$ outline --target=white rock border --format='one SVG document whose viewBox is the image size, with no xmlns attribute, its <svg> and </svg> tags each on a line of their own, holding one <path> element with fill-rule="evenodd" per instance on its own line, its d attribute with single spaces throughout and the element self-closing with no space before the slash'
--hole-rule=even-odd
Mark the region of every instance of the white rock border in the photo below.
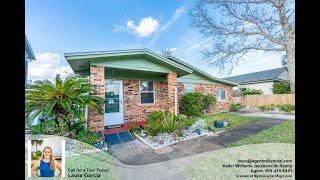
<svg viewBox="0 0 320 180">
<path fill-rule="evenodd" d="M 143 143 L 155 151 L 156 150 L 158 150 L 175 144 L 179 142 L 186 141 L 193 139 L 194 139 L 206 136 L 216 136 L 221 133 L 225 131 L 224 129 L 223 131 L 221 131 L 214 133 L 209 133 L 205 132 L 200 135 L 195 136 L 183 139 L 184 140 L 179 140 L 172 143 L 169 143 L 164 146 L 160 147 L 155 147 L 150 144 L 140 136 L 138 134 L 134 133 L 132 134 Z"/>
</svg>

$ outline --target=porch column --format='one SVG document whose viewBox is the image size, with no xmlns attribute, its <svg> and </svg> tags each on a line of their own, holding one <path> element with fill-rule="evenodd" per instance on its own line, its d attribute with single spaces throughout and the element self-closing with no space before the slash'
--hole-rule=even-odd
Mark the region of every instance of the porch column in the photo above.
<svg viewBox="0 0 320 180">
<path fill-rule="evenodd" d="M 175 103 L 176 99 L 175 94 L 176 96 L 175 90 L 177 86 L 177 74 L 175 73 L 169 73 L 167 76 L 167 83 L 168 87 L 167 94 L 168 92 L 167 96 L 168 108 L 169 112 L 174 113 L 176 112 L 175 105 L 179 104 L 177 102 L 177 104 Z M 177 108 L 178 110 L 178 107 Z"/>
<path fill-rule="evenodd" d="M 101 97 L 104 98 L 105 91 L 104 80 L 105 71 L 103 66 L 95 66 L 91 65 L 90 68 L 90 84 L 94 87 L 95 93 L 90 94 L 92 95 L 96 95 Z M 104 131 L 104 113 L 100 113 L 96 111 L 91 108 L 88 108 L 88 112 L 87 127 L 94 131 L 99 132 Z"/>
</svg>

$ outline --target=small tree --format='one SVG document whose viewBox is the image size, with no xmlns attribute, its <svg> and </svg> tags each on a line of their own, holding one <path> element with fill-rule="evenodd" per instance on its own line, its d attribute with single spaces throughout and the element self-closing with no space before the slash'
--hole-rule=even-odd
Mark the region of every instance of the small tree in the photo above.
<svg viewBox="0 0 320 180">
<path fill-rule="evenodd" d="M 289 94 L 291 92 L 290 88 L 290 84 L 287 82 L 274 82 L 272 88 L 272 92 L 275 94 Z"/>
</svg>

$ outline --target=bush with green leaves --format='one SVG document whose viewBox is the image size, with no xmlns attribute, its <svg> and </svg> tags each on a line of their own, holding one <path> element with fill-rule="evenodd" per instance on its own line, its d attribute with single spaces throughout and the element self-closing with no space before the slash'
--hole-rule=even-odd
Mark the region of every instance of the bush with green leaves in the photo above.
<svg viewBox="0 0 320 180">
<path fill-rule="evenodd" d="M 204 109 L 206 109 L 206 110 L 212 106 L 214 106 L 217 100 L 216 97 L 210 94 L 209 94 L 205 96 L 204 99 Z"/>
<path fill-rule="evenodd" d="M 212 106 L 214 106 L 216 102 L 216 97 L 212 95 L 204 95 L 203 93 L 197 92 L 192 92 L 194 93 L 189 93 L 184 95 L 181 100 L 179 104 L 179 112 L 188 116 L 199 116 L 203 114 L 203 110 L 205 110 Z"/>
<path fill-rule="evenodd" d="M 205 95 L 199 92 L 192 92 L 194 93 L 189 93 L 184 95 L 182 98 L 180 103 L 179 104 L 179 109 L 180 113 L 184 114 L 188 116 L 200 116 L 204 107 L 204 101 Z"/>
<path fill-rule="evenodd" d="M 259 106 L 259 109 L 262 111 L 271 111 L 275 110 L 275 109 L 277 106 L 273 104 L 269 104 L 271 105 L 265 105 Z"/>
<path fill-rule="evenodd" d="M 80 131 L 75 137 L 75 138 L 88 144 L 92 145 L 99 141 L 100 139 L 100 133 L 92 131 L 93 130 L 88 129 L 84 129 Z"/>
<path fill-rule="evenodd" d="M 150 113 L 147 118 L 147 121 L 151 122 L 158 121 L 164 118 L 164 112 L 160 111 L 154 111 Z"/>
<path fill-rule="evenodd" d="M 28 128 L 30 129 L 32 134 L 44 134 L 48 135 L 55 134 L 57 130 L 55 128 L 55 121 L 53 120 L 50 120 L 43 122 L 38 125 L 32 125 Z"/>
<path fill-rule="evenodd" d="M 272 92 L 275 94 L 287 94 L 291 93 L 290 84 L 287 82 L 274 82 L 272 86 Z"/>
<path fill-rule="evenodd" d="M 232 103 L 230 107 L 230 111 L 234 112 L 238 111 L 244 107 L 244 106 L 239 103 Z"/>
<path fill-rule="evenodd" d="M 251 88 L 242 88 L 241 90 L 243 95 L 245 96 L 246 95 L 259 95 L 263 94 L 262 90 L 255 89 Z"/>
<path fill-rule="evenodd" d="M 287 112 L 295 111 L 295 105 L 289 104 L 283 104 L 285 105 L 280 105 L 276 106 L 282 111 Z"/>
<path fill-rule="evenodd" d="M 141 130 L 140 129 L 138 126 L 132 125 L 130 127 L 129 125 L 129 129 L 128 127 L 130 133 L 137 133 Z"/>
<path fill-rule="evenodd" d="M 180 130 L 185 126 L 184 121 L 185 121 L 185 117 L 183 116 L 176 116 L 173 114 L 169 112 L 166 112 L 162 114 L 158 112 L 152 112 L 147 119 L 147 121 L 145 129 L 146 134 L 151 136 L 155 136 L 160 133 L 170 133 L 175 132 L 179 134 L 181 134 L 182 133 L 178 131 Z"/>
</svg>

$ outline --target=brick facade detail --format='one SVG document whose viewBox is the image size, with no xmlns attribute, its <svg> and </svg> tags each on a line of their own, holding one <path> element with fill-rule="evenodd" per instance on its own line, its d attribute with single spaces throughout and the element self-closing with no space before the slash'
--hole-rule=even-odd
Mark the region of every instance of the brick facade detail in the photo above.
<svg viewBox="0 0 320 180">
<path fill-rule="evenodd" d="M 90 94 L 93 95 L 99 96 L 103 98 L 104 98 L 105 92 L 104 80 L 105 68 L 101 66 L 92 66 L 91 64 L 90 69 L 90 84 L 93 85 L 95 92 L 95 93 Z M 104 131 L 104 114 L 102 113 L 100 113 L 90 108 L 88 108 L 87 126 L 92 130 L 98 132 Z"/>
<path fill-rule="evenodd" d="M 169 73 L 167 76 L 167 80 L 168 92 L 167 97 L 168 111 L 172 113 L 175 113 L 175 87 L 179 86 L 178 85 L 177 80 L 177 74 L 173 73 Z"/>
<path fill-rule="evenodd" d="M 167 100 L 168 98 L 167 93 L 168 83 L 166 82 L 154 81 L 155 100 L 155 104 L 141 104 L 139 88 L 139 80 L 123 80 L 124 105 L 124 118 L 125 124 L 130 124 L 136 122 L 145 121 L 147 117 L 151 112 L 156 111 L 164 111 L 169 110 Z"/>
<path fill-rule="evenodd" d="M 208 84 L 194 83 L 194 91 L 196 92 L 200 92 L 206 95 L 209 93 L 215 96 L 215 91 L 219 89 L 222 89 L 226 91 L 227 100 L 223 101 L 217 101 L 215 105 L 216 106 L 211 107 L 207 113 L 210 113 L 224 111 L 229 111 L 232 98 L 232 86 L 229 86 L 221 84 Z M 184 84 L 182 83 L 178 83 L 178 95 L 179 103 L 182 98 L 184 94 Z"/>
</svg>

